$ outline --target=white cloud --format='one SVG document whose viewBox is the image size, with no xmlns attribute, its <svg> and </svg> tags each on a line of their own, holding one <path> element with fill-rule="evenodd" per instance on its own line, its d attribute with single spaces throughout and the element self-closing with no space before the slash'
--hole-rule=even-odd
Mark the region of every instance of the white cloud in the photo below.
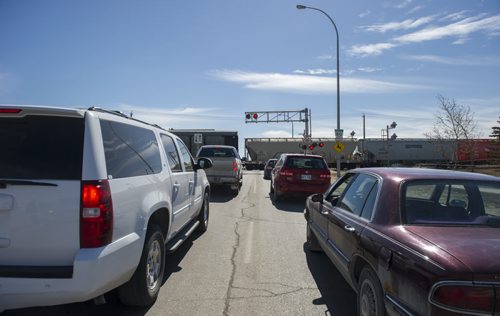
<svg viewBox="0 0 500 316">
<path fill-rule="evenodd" d="M 441 21 L 455 21 L 460 20 L 466 18 L 466 13 L 468 13 L 468 10 L 464 10 L 462 11 L 449 14 L 444 17 L 439 20 Z"/>
<path fill-rule="evenodd" d="M 342 73 L 346 75 L 350 75 L 356 72 L 356 70 L 352 69 L 345 69 L 347 70 L 343 70 Z"/>
<path fill-rule="evenodd" d="M 423 6 L 415 6 L 415 7 L 411 9 L 406 13 L 408 14 L 412 14 L 423 9 L 425 7 Z"/>
<path fill-rule="evenodd" d="M 500 66 L 500 58 L 496 57 L 495 58 L 474 56 L 463 58 L 455 58 L 447 57 L 432 55 L 412 55 L 408 56 L 404 56 L 403 58 L 413 60 L 425 62 L 430 62 L 443 64 L 450 65 L 475 66 Z"/>
<path fill-rule="evenodd" d="M 212 71 L 214 76 L 222 80 L 242 84 L 245 88 L 257 90 L 304 94 L 336 94 L 336 78 L 306 75 L 271 73 L 263 73 L 223 70 Z M 423 86 L 376 80 L 371 79 L 351 78 L 342 78 L 340 84 L 342 94 L 343 93 L 363 94 L 370 93 L 392 93 L 412 91 L 427 88 Z"/>
<path fill-rule="evenodd" d="M 406 7 L 410 4 L 411 4 L 412 0 L 403 0 L 403 1 L 395 6 L 395 8 L 402 9 Z"/>
<path fill-rule="evenodd" d="M 450 37 L 456 38 L 452 43 L 456 45 L 464 44 L 472 33 L 479 32 L 483 32 L 490 36 L 500 36 L 500 15 L 487 17 L 484 13 L 473 17 L 466 18 L 450 24 L 442 26 L 435 26 L 429 27 L 410 33 L 393 38 L 389 41 L 385 42 L 363 45 L 353 45 L 348 51 L 349 54 L 363 57 L 380 55 L 386 51 L 401 45 L 441 39 Z M 383 32 L 390 30 L 398 30 L 407 28 L 411 28 L 415 25 L 420 26 L 431 21 L 434 16 L 429 16 L 415 20 L 409 19 L 402 22 L 394 22 L 363 27 L 365 30 Z"/>
<path fill-rule="evenodd" d="M 294 70 L 293 73 L 300 74 L 318 75 L 327 74 L 336 74 L 336 70 L 332 69 L 310 69 L 308 70 Z"/>
<path fill-rule="evenodd" d="M 363 72 L 370 73 L 379 71 L 383 70 L 381 68 L 367 67 L 360 67 L 356 70 Z"/>
<path fill-rule="evenodd" d="M 157 107 L 147 107 L 128 104 L 119 104 L 109 108 L 114 110 L 118 110 L 128 115 L 132 112 L 133 113 L 133 117 L 154 124 L 167 128 L 219 128 L 221 121 L 233 121 L 241 118 L 241 115 L 221 114 L 225 112 L 219 108 L 213 108 L 181 107 L 168 109 Z M 186 126 L 186 122 L 193 125 Z"/>
<path fill-rule="evenodd" d="M 413 29 L 429 23 L 433 21 L 436 16 L 428 16 L 415 19 L 407 19 L 403 21 L 397 22 L 391 22 L 387 23 L 370 25 L 361 27 L 363 29 L 367 31 L 377 32 L 384 33 L 388 31 L 393 31 Z"/>
<path fill-rule="evenodd" d="M 489 34 L 500 31 L 500 15 L 488 17 L 484 17 L 484 15 L 479 15 L 479 16 L 467 18 L 455 23 L 450 24 L 445 26 L 431 27 L 422 30 L 396 37 L 394 40 L 401 43 L 415 43 L 432 40 L 436 40 L 448 37 L 458 37 L 462 38 L 474 32 L 483 31 Z"/>
<path fill-rule="evenodd" d="M 362 18 L 363 18 L 371 14 L 371 12 L 372 11 L 368 10 L 366 11 L 365 11 L 359 14 L 359 17 Z"/>
<path fill-rule="evenodd" d="M 335 56 L 331 55 L 323 55 L 316 57 L 321 60 L 330 60 L 336 58 Z"/>
<path fill-rule="evenodd" d="M 265 131 L 262 133 L 262 137 L 267 138 L 287 138 L 292 137 L 292 134 L 290 132 L 283 130 L 267 130 L 269 131 Z M 296 136 L 298 135 L 293 135 Z"/>
<path fill-rule="evenodd" d="M 462 45 L 464 44 L 469 40 L 465 37 L 461 37 L 463 38 L 460 38 L 452 42 L 453 45 Z"/>
<path fill-rule="evenodd" d="M 386 50 L 392 49 L 392 48 L 396 46 L 396 44 L 390 43 L 375 43 L 377 44 L 359 45 L 353 45 L 348 51 L 349 54 L 354 55 L 358 55 L 363 57 L 368 56 L 376 56 L 381 54 Z"/>
<path fill-rule="evenodd" d="M 432 126 L 434 118 L 431 114 L 435 110 L 431 107 L 423 106 L 408 106 L 400 103 L 399 108 L 404 108 L 406 111 L 395 111 L 393 107 L 389 108 L 386 110 L 378 108 L 376 111 L 371 108 L 360 109 L 366 116 L 367 137 L 381 137 L 381 130 L 394 121 L 397 123 L 397 127 L 389 132 L 390 134 L 395 133 L 399 139 L 404 138 L 424 137 L 424 132 L 430 130 Z M 358 137 L 362 137 L 362 130 L 360 129 L 356 131 Z"/>
</svg>

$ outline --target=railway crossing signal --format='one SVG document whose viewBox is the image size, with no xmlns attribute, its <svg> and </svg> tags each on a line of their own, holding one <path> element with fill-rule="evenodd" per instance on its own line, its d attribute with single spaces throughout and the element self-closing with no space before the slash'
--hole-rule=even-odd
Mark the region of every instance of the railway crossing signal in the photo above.
<svg viewBox="0 0 500 316">
<path fill-rule="evenodd" d="M 255 121 L 259 118 L 259 114 L 257 113 L 246 113 L 245 117 L 246 119 L 246 121 Z"/>
<path fill-rule="evenodd" d="M 325 145 L 325 143 L 323 142 L 316 143 L 316 142 L 311 143 L 310 144 L 311 140 L 310 138 L 305 138 L 303 141 L 302 145 L 299 147 L 304 150 L 308 149 L 312 151 L 313 150 L 317 147 L 323 148 Z"/>
</svg>

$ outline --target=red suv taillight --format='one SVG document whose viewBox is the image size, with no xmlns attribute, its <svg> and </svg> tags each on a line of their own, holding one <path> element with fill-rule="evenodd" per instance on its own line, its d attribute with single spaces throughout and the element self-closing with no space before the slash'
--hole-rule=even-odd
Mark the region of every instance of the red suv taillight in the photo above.
<svg viewBox="0 0 500 316">
<path fill-rule="evenodd" d="M 283 176 L 293 177 L 294 173 L 293 174 L 293 170 L 285 168 L 284 166 L 280 171 L 280 175 Z"/>
<path fill-rule="evenodd" d="M 238 166 L 237 162 L 233 162 L 233 171 L 236 172 L 237 172 L 237 168 Z"/>
<path fill-rule="evenodd" d="M 113 210 L 110 187 L 107 180 L 99 181 L 82 181 L 81 203 L 80 222 L 80 248 L 94 248 L 104 246 L 112 242 L 113 220 Z"/>
<path fill-rule="evenodd" d="M 493 306 L 500 306 L 500 297 L 497 292 L 500 292 L 500 287 L 489 286 L 455 285 L 444 285 L 439 287 L 432 293 L 431 302 L 438 306 L 450 309 L 450 308 L 458 312 L 463 311 L 492 314 L 494 313 Z"/>
<path fill-rule="evenodd" d="M 331 174 L 329 170 L 324 171 L 326 172 L 320 174 L 320 179 L 326 179 L 324 180 L 328 179 L 329 182 L 331 178 Z"/>
</svg>

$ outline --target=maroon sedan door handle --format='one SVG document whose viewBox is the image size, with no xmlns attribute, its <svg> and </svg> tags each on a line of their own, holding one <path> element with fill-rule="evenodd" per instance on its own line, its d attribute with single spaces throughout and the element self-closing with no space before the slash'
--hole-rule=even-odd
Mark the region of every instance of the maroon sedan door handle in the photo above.
<svg viewBox="0 0 500 316">
<path fill-rule="evenodd" d="M 347 225 L 343 227 L 345 228 L 344 229 L 349 232 L 355 232 L 356 229 L 354 227 Z"/>
</svg>

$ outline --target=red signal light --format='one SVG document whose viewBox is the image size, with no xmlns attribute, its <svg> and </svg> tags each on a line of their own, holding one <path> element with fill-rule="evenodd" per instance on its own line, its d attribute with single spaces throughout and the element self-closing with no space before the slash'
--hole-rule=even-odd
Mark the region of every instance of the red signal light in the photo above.
<svg viewBox="0 0 500 316">
<path fill-rule="evenodd" d="M 256 113 L 253 114 L 253 119 L 257 120 L 256 119 L 258 118 L 258 114 Z"/>
<path fill-rule="evenodd" d="M 309 148 L 311 150 L 312 150 L 316 147 L 314 145 L 310 145 Z"/>
<path fill-rule="evenodd" d="M 319 145 L 319 147 L 322 147 L 320 148 L 324 147 L 325 144 L 322 142 L 320 142 Z"/>
</svg>

